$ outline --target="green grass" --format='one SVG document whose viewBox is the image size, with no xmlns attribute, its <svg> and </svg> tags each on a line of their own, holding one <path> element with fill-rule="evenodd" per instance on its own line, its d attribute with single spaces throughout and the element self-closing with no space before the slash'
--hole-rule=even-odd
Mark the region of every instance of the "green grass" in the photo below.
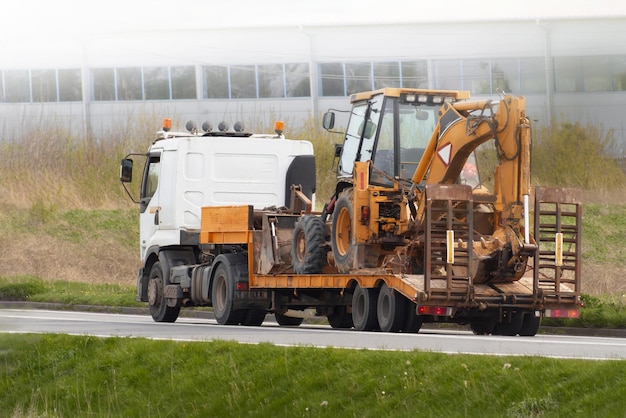
<svg viewBox="0 0 626 418">
<path fill-rule="evenodd" d="M 0 277 L 0 300 L 13 301 L 47 302 L 74 305 L 90 305 L 116 307 L 135 306 L 145 307 L 147 305 L 135 302 L 136 289 L 133 285 L 123 286 L 105 283 L 99 284 L 94 284 L 79 282 L 57 281 L 45 281 L 37 277 L 29 276 L 17 276 L 15 277 Z"/>
<path fill-rule="evenodd" d="M 232 342 L 180 342 L 50 335 L 27 335 L 9 334 L 0 339 L 0 394 L 0 410 L 10 416 L 144 416 L 148 417 L 265 416 L 349 416 L 368 417 L 391 416 L 460 417 L 559 417 L 584 416 L 611 417 L 624 416 L 624 400 L 626 396 L 626 361 L 587 361 L 523 357 L 460 356 L 422 352 L 393 352 L 304 347 L 279 347 L 267 344 L 245 345 Z"/>
</svg>

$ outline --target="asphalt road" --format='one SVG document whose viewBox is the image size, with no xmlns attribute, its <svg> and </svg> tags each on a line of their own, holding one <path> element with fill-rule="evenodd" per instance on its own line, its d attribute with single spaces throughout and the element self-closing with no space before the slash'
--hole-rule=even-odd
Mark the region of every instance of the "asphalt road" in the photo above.
<svg viewBox="0 0 626 418">
<path fill-rule="evenodd" d="M 338 347 L 352 349 L 393 350 L 422 350 L 446 353 L 539 356 L 561 358 L 596 359 L 626 359 L 626 338 L 589 337 L 556 335 L 539 335 L 532 337 L 477 336 L 465 331 L 422 330 L 417 334 L 346 331 L 319 325 L 309 325 L 298 327 L 280 327 L 275 323 L 267 321 L 262 327 L 221 326 L 211 319 L 180 317 L 176 323 L 169 324 L 153 322 L 150 316 L 79 312 L 17 309 L 0 309 L 0 333 L 63 333 L 75 335 L 115 336 L 192 341 L 229 340 L 253 344 L 267 342 L 278 345 L 293 346 Z"/>
</svg>

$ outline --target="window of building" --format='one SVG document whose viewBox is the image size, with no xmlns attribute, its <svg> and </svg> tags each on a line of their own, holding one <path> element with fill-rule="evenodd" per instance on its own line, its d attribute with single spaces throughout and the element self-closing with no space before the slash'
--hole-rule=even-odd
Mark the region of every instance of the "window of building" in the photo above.
<svg viewBox="0 0 626 418">
<path fill-rule="evenodd" d="M 273 65 L 260 65 L 257 67 L 258 73 L 258 89 L 260 98 L 276 98 L 285 97 L 284 86 L 285 88 L 285 81 L 283 67 L 280 63 Z"/>
<path fill-rule="evenodd" d="M 320 84 L 321 96 L 345 96 L 344 75 L 343 63 L 325 63 L 319 64 Z"/>
<path fill-rule="evenodd" d="M 32 70 L 31 73 L 32 98 L 33 102 L 57 102 L 56 75 L 55 70 Z"/>
<path fill-rule="evenodd" d="M 371 63 L 345 63 L 346 86 L 348 95 L 364 91 L 369 91 L 373 89 L 372 74 Z"/>
<path fill-rule="evenodd" d="M 203 97 L 207 99 L 222 99 L 229 98 L 229 85 L 228 68 L 224 66 L 202 66 L 203 86 Z"/>
<path fill-rule="evenodd" d="M 547 91 L 546 84 L 546 78 L 545 59 L 542 57 L 534 57 L 530 58 L 522 58 L 519 60 L 520 82 L 520 91 L 523 93 L 544 93 Z"/>
<path fill-rule="evenodd" d="M 373 63 L 374 85 L 374 89 L 378 89 L 388 87 L 401 87 L 400 62 L 379 62 L 377 63 Z"/>
<path fill-rule="evenodd" d="M 172 99 L 197 99 L 196 86 L 196 74 L 194 66 L 176 66 L 170 68 L 171 85 Z"/>
<path fill-rule="evenodd" d="M 463 89 L 468 90 L 473 94 L 491 94 L 492 90 L 491 79 L 491 64 L 489 60 L 464 60 L 462 63 Z"/>
<path fill-rule="evenodd" d="M 612 91 L 611 83 L 612 81 L 611 68 L 611 57 L 607 56 L 590 56 L 590 57 L 581 57 L 582 65 L 584 91 L 590 92 L 607 91 Z"/>
<path fill-rule="evenodd" d="M 626 91 L 626 56 L 616 56 L 612 58 L 612 65 L 613 87 L 613 91 Z"/>
<path fill-rule="evenodd" d="M 490 93 L 496 93 L 500 91 L 508 93 L 520 94 L 519 61 L 516 59 L 492 59 L 490 62 L 491 84 L 492 89 Z"/>
<path fill-rule="evenodd" d="M 4 72 L 4 88 L 5 86 L 4 100 L 11 103 L 30 102 L 30 79 L 28 70 L 8 70 Z"/>
<path fill-rule="evenodd" d="M 428 88 L 428 74 L 427 61 L 401 62 L 402 87 L 411 88 Z"/>
<path fill-rule="evenodd" d="M 299 64 L 285 64 L 285 89 L 287 97 L 311 97 L 310 79 L 309 68 L 308 64 L 301 63 Z"/>
<path fill-rule="evenodd" d="M 59 101 L 65 102 L 66 101 L 82 101 L 82 90 L 81 69 L 59 69 L 57 72 L 58 83 Z"/>
<path fill-rule="evenodd" d="M 241 66 L 231 66 L 230 69 L 231 94 L 231 98 L 257 98 L 256 74 L 254 65 L 243 65 Z"/>
<path fill-rule="evenodd" d="M 438 60 L 433 62 L 434 75 L 435 79 L 435 88 L 439 89 L 460 90 L 464 89 L 463 88 L 461 68 L 461 64 L 459 60 Z"/>
<path fill-rule="evenodd" d="M 140 68 L 121 68 L 116 70 L 117 80 L 117 100 L 143 100 L 142 87 L 142 76 Z"/>
<path fill-rule="evenodd" d="M 96 69 L 91 69 L 92 99 L 96 101 L 110 101 L 116 99 L 115 90 L 115 73 L 113 68 L 100 68 Z"/>
<path fill-rule="evenodd" d="M 169 73 L 167 67 L 149 67 L 143 69 L 144 91 L 146 101 L 147 100 L 170 100 L 170 94 Z"/>
<path fill-rule="evenodd" d="M 583 91 L 583 81 L 581 63 L 580 57 L 554 57 L 554 72 L 555 92 L 579 92 Z"/>
</svg>

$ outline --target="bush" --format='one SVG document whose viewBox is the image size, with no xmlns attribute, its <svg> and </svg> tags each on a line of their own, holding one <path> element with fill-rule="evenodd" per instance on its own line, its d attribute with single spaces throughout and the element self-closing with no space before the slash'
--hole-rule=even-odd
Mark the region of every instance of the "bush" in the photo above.
<svg viewBox="0 0 626 418">
<path fill-rule="evenodd" d="M 538 182 L 547 185 L 578 187 L 585 189 L 605 190 L 621 188 L 626 184 L 626 178 L 618 164 L 610 155 L 615 146 L 613 130 L 605 131 L 600 127 L 591 124 L 583 125 L 579 122 L 572 123 L 564 122 L 558 124 L 554 123 L 549 127 L 541 127 L 535 130 L 532 153 L 533 163 L 532 171 Z"/>
</svg>

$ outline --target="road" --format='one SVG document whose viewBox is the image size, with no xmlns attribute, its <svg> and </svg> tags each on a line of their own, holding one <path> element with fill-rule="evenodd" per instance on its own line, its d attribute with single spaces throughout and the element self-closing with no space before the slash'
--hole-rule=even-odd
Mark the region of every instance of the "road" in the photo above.
<svg viewBox="0 0 626 418">
<path fill-rule="evenodd" d="M 423 330 L 416 334 L 365 332 L 337 330 L 321 325 L 310 325 L 292 328 L 282 327 L 268 321 L 261 327 L 221 326 L 211 319 L 183 318 L 172 324 L 156 323 L 148 316 L 59 311 L 16 309 L 0 309 L 0 333 L 63 333 L 75 335 L 138 337 L 191 341 L 229 340 L 252 344 L 264 342 L 287 346 L 302 345 L 306 346 L 382 350 L 422 350 L 445 353 L 539 356 L 561 358 L 596 359 L 626 359 L 626 338 L 587 337 L 554 335 L 539 335 L 531 337 L 476 336 L 469 332 L 461 331 Z"/>
</svg>

